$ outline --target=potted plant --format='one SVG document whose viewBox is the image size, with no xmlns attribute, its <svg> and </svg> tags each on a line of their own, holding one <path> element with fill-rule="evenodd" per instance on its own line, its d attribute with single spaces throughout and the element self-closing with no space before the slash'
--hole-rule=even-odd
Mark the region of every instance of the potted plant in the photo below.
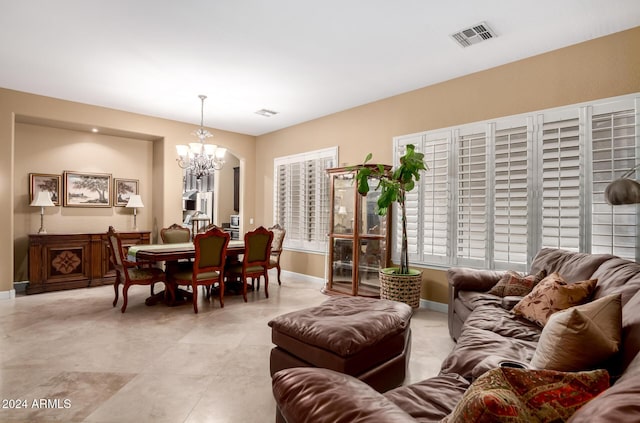
<svg viewBox="0 0 640 423">
<path fill-rule="evenodd" d="M 379 181 L 376 189 L 380 189 L 380 195 L 377 201 L 376 213 L 382 216 L 386 214 L 393 203 L 397 201 L 401 214 L 402 236 L 401 242 L 400 263 L 399 267 L 381 269 L 379 273 L 381 288 L 381 298 L 389 299 L 404 302 L 415 308 L 419 307 L 420 291 L 422 280 L 422 272 L 418 270 L 409 268 L 408 251 L 406 205 L 405 207 L 406 193 L 414 189 L 416 183 L 420 178 L 420 172 L 429 169 L 424 161 L 424 154 L 416 152 L 414 144 L 408 144 L 397 168 L 386 171 L 383 165 L 372 166 L 367 164 L 372 158 L 371 152 L 367 155 L 362 165 L 354 166 L 355 180 L 359 194 L 366 195 L 370 190 L 369 181 L 370 177 Z"/>
</svg>

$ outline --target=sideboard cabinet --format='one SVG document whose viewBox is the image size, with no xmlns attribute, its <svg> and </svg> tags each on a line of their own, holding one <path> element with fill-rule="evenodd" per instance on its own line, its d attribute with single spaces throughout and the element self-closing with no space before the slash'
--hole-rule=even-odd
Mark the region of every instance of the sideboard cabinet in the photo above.
<svg viewBox="0 0 640 423">
<path fill-rule="evenodd" d="M 25 293 L 30 294 L 84 287 L 112 284 L 115 279 L 115 273 L 110 261 L 110 246 L 108 242 L 106 233 L 85 233 L 81 234 L 29 234 L 29 282 Z M 139 244 L 150 244 L 150 231 L 137 231 L 135 232 L 120 232 L 123 240 L 123 246 L 129 246 Z"/>
</svg>

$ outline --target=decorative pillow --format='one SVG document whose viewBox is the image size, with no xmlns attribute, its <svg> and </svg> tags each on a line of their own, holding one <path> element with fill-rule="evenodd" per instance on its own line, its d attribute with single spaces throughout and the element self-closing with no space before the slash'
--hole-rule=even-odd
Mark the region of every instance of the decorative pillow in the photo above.
<svg viewBox="0 0 640 423">
<path fill-rule="evenodd" d="M 568 284 L 558 273 L 554 272 L 546 277 L 528 294 L 519 302 L 514 306 L 513 311 L 515 314 L 523 317 L 543 327 L 551 315 L 556 312 L 574 306 L 582 304 L 589 299 L 593 292 L 597 283 L 597 279 L 578 282 Z"/>
<path fill-rule="evenodd" d="M 530 364 L 532 368 L 564 371 L 576 371 L 588 369 L 599 364 L 618 351 L 621 342 L 622 318 L 621 294 L 613 294 L 580 306 L 576 306 L 554 314 L 550 317 L 541 334 L 537 347 Z"/>
<path fill-rule="evenodd" d="M 503 276 L 488 292 L 490 294 L 501 297 L 510 296 L 526 296 L 546 275 L 546 270 L 542 269 L 538 274 L 534 275 L 522 276 L 517 272 L 509 270 Z"/>
<path fill-rule="evenodd" d="M 474 381 L 451 414 L 440 423 L 468 423 L 475 422 L 479 423 L 502 422 L 516 423 L 541 422 L 564 422 L 583 405 L 609 387 L 609 375 L 606 370 L 598 370 L 574 373 L 567 373 L 548 370 L 539 370 L 504 368 L 497 368 L 487 372 Z"/>
</svg>

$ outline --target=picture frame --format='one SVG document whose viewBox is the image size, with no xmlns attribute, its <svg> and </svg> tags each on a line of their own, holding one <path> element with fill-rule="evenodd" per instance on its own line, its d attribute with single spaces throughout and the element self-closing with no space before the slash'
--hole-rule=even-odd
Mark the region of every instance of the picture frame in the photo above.
<svg viewBox="0 0 640 423">
<path fill-rule="evenodd" d="M 60 206 L 61 174 L 29 173 L 29 203 L 33 202 L 33 201 L 41 191 L 50 191 L 51 200 L 55 206 Z"/>
<path fill-rule="evenodd" d="M 111 174 L 68 171 L 63 171 L 64 189 L 64 198 L 63 207 L 111 207 L 112 189 L 111 178 Z"/>
<path fill-rule="evenodd" d="M 114 190 L 113 188 L 114 196 L 114 201 L 113 205 L 117 207 L 123 207 L 127 205 L 130 195 L 139 194 L 138 190 L 139 184 L 139 179 L 130 179 L 114 178 Z"/>
</svg>

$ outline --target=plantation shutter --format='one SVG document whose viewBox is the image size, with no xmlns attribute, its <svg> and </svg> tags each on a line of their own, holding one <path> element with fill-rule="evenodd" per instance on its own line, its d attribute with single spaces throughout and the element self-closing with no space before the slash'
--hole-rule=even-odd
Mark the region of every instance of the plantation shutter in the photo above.
<svg viewBox="0 0 640 423">
<path fill-rule="evenodd" d="M 603 199 L 606 185 L 635 168 L 629 179 L 640 179 L 640 135 L 640 93 L 630 95 L 434 130 L 394 138 L 395 166 L 407 143 L 413 143 L 424 155 L 429 169 L 421 175 L 418 192 L 410 194 L 407 200 L 410 263 L 444 268 L 457 265 L 497 269 L 527 270 L 535 254 L 544 247 L 595 253 L 608 253 L 640 262 L 640 204 L 611 206 Z M 393 260 L 397 260 L 400 248 L 399 214 L 395 213 Z"/>
<path fill-rule="evenodd" d="M 541 125 L 542 153 L 541 173 L 542 181 L 542 233 L 541 246 L 546 247 L 567 249 L 573 251 L 580 251 L 580 167 L 581 157 L 579 133 L 579 119 L 576 112 L 571 114 L 576 117 L 564 116 L 557 120 L 541 118 L 543 121 Z"/>
<path fill-rule="evenodd" d="M 449 174 L 449 147 L 451 143 L 451 131 L 426 135 L 422 151 L 425 155 L 425 161 L 429 169 L 421 175 L 423 200 L 422 211 L 422 247 L 423 259 L 433 263 L 447 264 L 451 249 L 449 233 L 450 229 L 450 218 L 449 205 L 450 197 Z"/>
<path fill-rule="evenodd" d="M 325 169 L 335 166 L 337 159 L 337 147 L 295 155 L 282 157 L 274 159 L 274 214 L 276 221 L 284 227 L 287 232 L 284 245 L 287 248 L 321 252 L 325 250 L 329 205 L 329 181 Z"/>
<path fill-rule="evenodd" d="M 528 248 L 528 203 L 529 189 L 528 182 L 531 157 L 529 132 L 526 125 L 510 128 L 496 129 L 494 147 L 494 216 L 493 251 L 495 268 L 526 270 Z"/>
<path fill-rule="evenodd" d="M 287 185 L 288 166 L 282 164 L 278 165 L 274 165 L 274 221 L 285 228 L 289 221 L 289 212 L 287 205 L 290 203 L 287 200 L 288 191 L 284 189 Z"/>
<path fill-rule="evenodd" d="M 604 197 L 604 191 L 607 185 L 637 165 L 638 150 L 637 117 L 632 104 L 616 103 L 606 106 L 594 107 L 591 122 L 591 146 L 593 177 L 592 184 L 592 223 L 591 252 L 612 254 L 635 261 L 638 256 L 637 248 L 638 206 L 634 204 L 612 206 L 607 203 Z M 629 178 L 638 179 L 637 175 L 633 175 Z"/>
<path fill-rule="evenodd" d="M 302 248 L 304 244 L 305 238 L 306 225 L 302 224 L 307 220 L 304 218 L 305 208 L 302 206 L 305 204 L 304 197 L 306 196 L 304 180 L 304 175 L 302 168 L 303 163 L 299 162 L 289 163 L 289 172 L 287 195 L 289 215 L 289 225 L 285 227 L 289 241 L 289 246 L 297 248 Z"/>
<path fill-rule="evenodd" d="M 478 132 L 467 135 L 463 134 L 458 136 L 458 144 L 457 175 L 458 179 L 457 190 L 457 199 L 456 258 L 460 264 L 483 266 L 485 262 L 487 249 L 487 227 L 488 221 L 487 198 L 488 194 L 487 183 L 487 138 L 485 132 Z"/>
<path fill-rule="evenodd" d="M 317 250 L 321 249 L 328 232 L 329 208 L 329 178 L 326 169 L 332 167 L 334 162 L 332 158 L 319 158 L 307 162 L 308 171 L 307 176 L 308 203 L 306 209 L 308 212 L 307 220 L 309 223 L 307 236 L 307 240 L 314 245 L 313 249 Z"/>
</svg>

